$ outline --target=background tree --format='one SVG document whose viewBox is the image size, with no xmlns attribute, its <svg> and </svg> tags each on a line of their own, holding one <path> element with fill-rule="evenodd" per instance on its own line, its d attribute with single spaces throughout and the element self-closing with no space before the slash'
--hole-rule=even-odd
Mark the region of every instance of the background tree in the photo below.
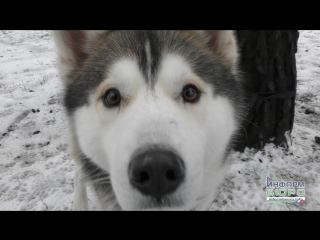
<svg viewBox="0 0 320 240">
<path fill-rule="evenodd" d="M 245 147 L 260 149 L 267 143 L 273 142 L 277 146 L 282 145 L 286 146 L 287 142 L 285 136 L 286 131 L 291 131 L 293 127 L 296 86 L 296 78 L 297 76 L 295 54 L 297 51 L 297 44 L 299 33 L 297 30 L 237 30 L 237 38 L 241 54 L 240 63 L 240 68 L 243 74 L 248 92 L 247 98 L 248 104 L 248 112 L 243 125 L 244 129 L 237 140 L 236 150 L 243 151 Z"/>
</svg>

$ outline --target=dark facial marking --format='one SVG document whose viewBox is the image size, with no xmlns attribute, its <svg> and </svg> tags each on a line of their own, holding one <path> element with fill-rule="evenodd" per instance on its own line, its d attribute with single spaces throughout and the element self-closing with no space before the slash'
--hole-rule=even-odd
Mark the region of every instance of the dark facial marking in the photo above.
<svg viewBox="0 0 320 240">
<path fill-rule="evenodd" d="M 152 30 L 148 31 L 142 30 L 136 31 L 113 31 L 107 36 L 102 36 L 102 43 L 97 51 L 93 55 L 89 56 L 88 61 L 84 64 L 82 69 L 76 70 L 77 77 L 72 85 L 68 85 L 66 91 L 65 104 L 70 115 L 76 109 L 88 103 L 88 96 L 107 76 L 107 71 L 111 65 L 122 58 L 132 58 L 138 61 L 139 68 L 145 78 L 147 84 L 150 84 L 151 89 L 155 86 L 157 78 L 157 74 L 161 66 L 161 60 L 163 56 L 170 53 L 179 55 L 188 61 L 193 71 L 207 83 L 213 85 L 214 95 L 223 95 L 229 98 L 236 106 L 241 105 L 241 101 L 239 101 L 239 81 L 236 80 L 230 69 L 225 68 L 218 60 L 210 55 L 209 52 L 199 48 L 194 39 L 192 41 L 191 36 L 180 31 L 156 31 Z M 149 41 L 151 64 L 148 64 L 147 58 L 146 45 Z M 148 67 L 151 66 L 151 72 Z"/>
</svg>

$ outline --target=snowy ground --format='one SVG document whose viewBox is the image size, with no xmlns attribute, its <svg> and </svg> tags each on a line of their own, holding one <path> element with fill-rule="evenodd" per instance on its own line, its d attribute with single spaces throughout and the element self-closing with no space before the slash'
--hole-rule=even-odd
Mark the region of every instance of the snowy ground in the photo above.
<svg viewBox="0 0 320 240">
<path fill-rule="evenodd" d="M 0 31 L 0 210 L 70 210 L 72 205 L 73 191 L 73 177 L 74 165 L 69 154 L 68 141 L 68 133 L 65 113 L 62 106 L 62 83 L 58 76 L 55 49 L 48 31 Z M 291 137 L 292 142 L 289 151 L 275 148 L 272 144 L 267 145 L 264 151 L 256 151 L 247 149 L 244 153 L 233 153 L 230 157 L 230 166 L 228 174 L 209 210 L 320 210 L 320 144 L 315 142 L 315 137 L 320 135 L 320 31 L 300 31 L 300 36 L 298 44 L 298 51 L 296 55 L 298 76 L 297 96 L 294 128 Z M 278 181 L 305 181 L 306 203 L 267 203 L 265 195 L 265 184 L 259 180 L 262 172 L 269 169 L 274 171 Z M 91 209 L 99 209 L 99 205 L 93 194 L 89 192 L 89 204 Z M 306 114 L 306 109 L 310 109 L 314 113 Z"/>
</svg>

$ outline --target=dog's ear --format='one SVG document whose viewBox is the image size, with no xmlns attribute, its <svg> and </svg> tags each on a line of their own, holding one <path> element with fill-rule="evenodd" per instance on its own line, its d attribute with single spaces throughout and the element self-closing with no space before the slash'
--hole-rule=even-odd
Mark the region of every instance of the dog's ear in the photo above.
<svg viewBox="0 0 320 240">
<path fill-rule="evenodd" d="M 96 36 L 102 33 L 102 31 L 73 30 L 61 30 L 57 31 L 52 31 L 52 35 L 57 48 L 58 54 L 58 67 L 61 78 L 67 83 L 71 83 L 71 78 L 70 74 L 74 69 L 79 68 L 86 59 L 87 59 L 90 47 L 91 42 L 93 41 Z"/>
<path fill-rule="evenodd" d="M 223 63 L 228 67 L 233 67 L 237 63 L 238 57 L 238 53 L 236 39 L 234 35 L 234 31 L 232 30 L 201 30 L 197 32 L 205 39 L 205 40 L 210 49 L 217 55 L 223 58 Z"/>
</svg>

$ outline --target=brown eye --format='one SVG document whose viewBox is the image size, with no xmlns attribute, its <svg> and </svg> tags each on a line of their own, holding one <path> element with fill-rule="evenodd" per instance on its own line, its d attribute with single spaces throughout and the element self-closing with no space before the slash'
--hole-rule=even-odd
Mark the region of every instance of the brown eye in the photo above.
<svg viewBox="0 0 320 240">
<path fill-rule="evenodd" d="M 116 89 L 111 89 L 106 92 L 103 98 L 104 105 L 107 107 L 115 107 L 120 104 L 121 98 L 119 91 L 115 90 Z"/>
<path fill-rule="evenodd" d="M 183 88 L 182 95 L 183 99 L 187 102 L 194 103 L 198 101 L 200 97 L 200 91 L 193 85 L 188 85 Z"/>
</svg>

